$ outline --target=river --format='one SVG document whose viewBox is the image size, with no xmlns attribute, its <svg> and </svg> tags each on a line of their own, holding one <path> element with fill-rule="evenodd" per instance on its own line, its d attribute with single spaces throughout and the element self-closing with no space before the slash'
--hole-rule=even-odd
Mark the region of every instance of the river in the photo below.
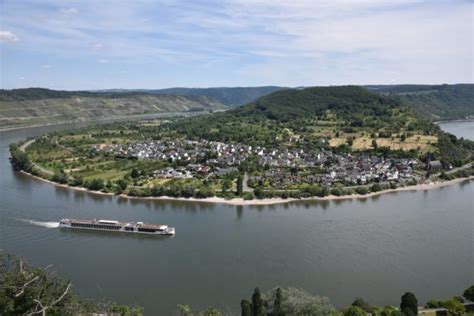
<svg viewBox="0 0 474 316">
<path fill-rule="evenodd" d="M 393 193 L 361 200 L 297 202 L 283 205 L 238 207 L 229 205 L 183 202 L 129 200 L 60 188 L 13 171 L 8 161 L 8 145 L 29 136 L 39 135 L 65 126 L 50 126 L 4 132 L 0 133 L 0 249 L 23 257 L 33 264 L 43 266 L 52 264 L 60 276 L 72 281 L 75 288 L 82 296 L 144 306 L 147 315 L 167 315 L 173 313 L 177 304 L 189 304 L 197 309 L 211 305 L 227 310 L 238 311 L 240 299 L 249 297 L 256 285 L 265 291 L 275 286 L 290 286 L 302 288 L 314 294 L 328 296 L 336 307 L 349 305 L 355 297 L 363 297 L 371 303 L 380 305 L 391 304 L 398 305 L 401 294 L 408 290 L 414 292 L 421 303 L 430 298 L 442 298 L 461 294 L 464 289 L 474 283 L 474 232 L 473 181 L 431 190 Z M 62 231 L 54 227 L 56 221 L 66 218 L 100 218 L 170 224 L 176 227 L 177 235 L 171 238 L 123 235 L 105 232 Z M 472 138 L 474 122 L 441 123 L 443 128 L 460 136 Z"/>
</svg>

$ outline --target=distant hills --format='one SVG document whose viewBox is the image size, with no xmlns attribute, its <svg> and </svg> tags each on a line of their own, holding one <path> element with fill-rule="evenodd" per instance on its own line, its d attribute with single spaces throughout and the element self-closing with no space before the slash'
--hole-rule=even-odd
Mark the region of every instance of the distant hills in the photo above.
<svg viewBox="0 0 474 316">
<path fill-rule="evenodd" d="M 464 119 L 474 117 L 474 84 L 458 84 L 454 85 L 370 85 L 362 87 L 333 87 L 287 88 L 275 86 L 249 87 L 183 88 L 176 88 L 145 90 L 136 90 L 118 89 L 94 91 L 61 91 L 39 88 L 0 90 L 0 127 L 27 126 L 61 121 L 84 120 L 125 117 L 132 115 L 145 115 L 149 114 L 222 110 L 246 105 L 235 113 L 244 114 L 256 113 L 267 117 L 289 119 L 296 116 L 318 113 L 321 109 L 337 107 L 341 112 L 354 113 L 354 107 L 368 101 L 373 106 L 380 101 L 377 96 L 383 97 L 393 102 L 411 106 L 420 116 L 434 120 Z"/>
<path fill-rule="evenodd" d="M 0 90 L 0 128 L 7 128 L 65 122 L 121 118 L 134 116 L 138 116 L 203 112 L 207 112 L 226 109 L 225 105 L 215 99 L 204 96 L 158 95 L 136 92 L 117 93 L 113 92 L 61 91 L 37 88 L 30 88 L 26 89 Z"/>
<path fill-rule="evenodd" d="M 474 84 L 457 84 L 453 85 L 377 85 L 365 86 L 370 91 L 387 96 L 396 97 L 405 103 L 411 105 L 417 113 L 425 117 L 435 120 L 464 119 L 465 118 L 474 117 Z"/>
<path fill-rule="evenodd" d="M 100 90 L 100 92 L 143 92 L 153 94 L 164 94 L 185 95 L 204 96 L 213 98 L 230 107 L 243 105 L 255 101 L 260 97 L 282 89 L 288 89 L 284 87 L 272 86 L 262 86 L 260 87 L 224 87 L 202 88 L 189 88 L 179 87 L 163 89 L 155 89 L 147 90 L 143 89 L 139 90 L 121 90 L 117 89 L 107 90 Z"/>
</svg>

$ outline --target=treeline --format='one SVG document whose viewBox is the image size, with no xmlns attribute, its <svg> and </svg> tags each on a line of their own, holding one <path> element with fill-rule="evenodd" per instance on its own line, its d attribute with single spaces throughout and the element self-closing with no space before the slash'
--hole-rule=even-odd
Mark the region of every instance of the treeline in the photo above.
<svg viewBox="0 0 474 316">
<path fill-rule="evenodd" d="M 465 164 L 470 161 L 474 159 L 474 141 L 469 140 L 462 138 L 458 138 L 454 135 L 441 131 L 439 131 L 438 136 L 438 142 L 437 146 L 439 150 L 438 152 L 434 154 L 435 158 L 439 159 L 443 165 L 444 168 L 448 168 L 451 166 L 455 167 L 459 167 Z"/>
<path fill-rule="evenodd" d="M 143 315 L 143 309 L 139 307 L 134 307 L 123 305 L 119 305 L 112 302 L 101 302 L 84 299 L 77 295 L 73 288 L 73 284 L 59 278 L 50 272 L 50 266 L 44 268 L 32 267 L 17 257 L 8 254 L 0 250 L 0 315 L 10 316 L 39 314 L 64 316 L 69 315 L 109 314 L 118 315 Z"/>
<path fill-rule="evenodd" d="M 25 152 L 21 151 L 19 146 L 17 145 L 19 144 L 11 144 L 10 147 L 10 156 L 11 154 L 10 160 L 15 170 L 23 170 L 27 172 L 31 172 L 33 165 L 30 160 L 28 156 Z"/>
<path fill-rule="evenodd" d="M 372 305 L 362 298 L 356 298 L 350 306 L 338 310 L 332 306 L 328 298 L 319 296 L 313 295 L 303 290 L 295 288 L 286 288 L 276 287 L 265 293 L 262 293 L 259 288 L 255 289 L 251 297 L 242 299 L 240 303 L 240 316 L 291 316 L 295 315 L 316 316 L 365 316 L 369 315 L 376 316 L 415 316 L 419 314 L 419 305 L 415 294 L 408 292 L 404 293 L 401 297 L 399 307 L 394 307 L 389 305 L 382 307 Z M 445 300 L 431 300 L 426 303 L 425 308 L 443 308 L 442 315 L 457 316 L 466 316 L 474 314 L 474 303 L 469 304 L 468 301 L 474 302 L 474 284 L 464 291 L 462 296 L 458 296 Z M 221 316 L 225 314 L 213 307 L 207 309 L 200 313 L 193 313 L 191 309 L 188 305 L 178 305 L 178 313 L 182 316 L 202 315 L 203 316 Z M 431 311 L 431 315 L 439 315 L 435 312 Z"/>
<path fill-rule="evenodd" d="M 81 91 L 74 91 L 54 90 L 42 88 L 23 88 L 19 89 L 14 89 L 8 90 L 4 89 L 0 89 L 0 101 L 25 101 L 32 100 L 51 99 L 60 98 L 83 97 L 92 97 L 115 98 L 119 98 L 131 96 L 144 95 L 153 95 L 153 94 L 141 92 L 103 92 Z"/>
<path fill-rule="evenodd" d="M 433 85 L 429 86 L 407 85 L 380 88 L 374 91 L 380 92 L 390 96 L 396 96 L 401 102 L 411 105 L 419 115 L 435 120 L 463 119 L 464 118 L 474 116 L 474 109 L 472 105 L 474 98 L 474 84 L 457 84 L 455 85 Z"/>
</svg>

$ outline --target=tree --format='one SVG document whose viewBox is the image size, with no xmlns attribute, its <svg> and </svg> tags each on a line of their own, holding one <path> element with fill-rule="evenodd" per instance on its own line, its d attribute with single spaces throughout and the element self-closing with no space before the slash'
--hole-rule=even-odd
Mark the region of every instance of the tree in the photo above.
<svg viewBox="0 0 474 316">
<path fill-rule="evenodd" d="M 241 316 L 252 316 L 252 306 L 251 302 L 246 299 L 242 299 L 244 300 L 241 300 Z"/>
<path fill-rule="evenodd" d="M 453 298 L 443 302 L 443 307 L 445 307 L 448 311 L 450 316 L 451 315 L 456 316 L 460 316 L 464 314 L 465 312 L 465 308 L 463 304 L 457 300 Z"/>
<path fill-rule="evenodd" d="M 104 185 L 104 184 L 103 180 L 98 178 L 94 178 L 94 179 L 85 182 L 85 186 L 90 190 L 92 190 L 99 191 L 103 189 Z"/>
<path fill-rule="evenodd" d="M 401 312 L 397 310 L 395 310 L 395 308 L 391 306 L 385 306 L 380 313 L 380 316 L 402 316 Z"/>
<path fill-rule="evenodd" d="M 94 313 L 103 314 L 110 314 L 114 312 L 119 312 L 124 315 L 143 315 L 143 309 L 136 307 L 123 306 L 112 303 L 108 304 L 97 303 L 93 301 L 84 300 L 75 293 L 72 287 L 72 283 L 65 282 L 50 272 L 51 265 L 44 268 L 38 268 L 32 267 L 18 258 L 1 251 L 0 252 L 0 315 L 89 315 Z"/>
<path fill-rule="evenodd" d="M 198 315 L 207 316 L 222 316 L 222 313 L 217 309 L 213 307 L 210 307 Z"/>
<path fill-rule="evenodd" d="M 362 309 L 367 312 L 372 312 L 372 308 L 369 303 L 362 298 L 356 298 L 354 302 L 353 301 L 352 306 L 358 307 Z"/>
<path fill-rule="evenodd" d="M 120 192 L 122 192 L 126 189 L 128 185 L 128 181 L 122 178 L 117 181 L 117 184 L 120 190 Z"/>
<path fill-rule="evenodd" d="M 466 289 L 463 293 L 463 296 L 467 299 L 471 301 L 474 301 L 474 285 L 471 285 L 470 287 Z"/>
<path fill-rule="evenodd" d="M 261 295 L 260 289 L 258 287 L 256 288 L 255 289 L 254 293 L 252 296 L 252 316 L 264 316 L 265 314 L 263 305 L 263 301 Z"/>
<path fill-rule="evenodd" d="M 232 186 L 232 182 L 228 179 L 224 179 L 221 183 L 222 193 L 226 193 L 231 187 Z"/>
<path fill-rule="evenodd" d="M 254 189 L 254 194 L 257 199 L 263 199 L 264 197 L 264 193 L 261 187 L 258 187 Z"/>
<path fill-rule="evenodd" d="M 240 196 L 242 195 L 243 189 L 243 177 L 240 173 L 237 178 L 237 195 Z"/>
<path fill-rule="evenodd" d="M 315 296 L 303 290 L 295 288 L 281 288 L 282 297 L 281 304 L 281 315 L 291 315 L 324 316 L 330 316 L 335 314 L 335 310 L 326 297 Z M 275 300 L 278 288 L 274 288 L 268 292 L 263 296 L 264 304 L 268 311 L 273 311 L 274 309 Z"/>
<path fill-rule="evenodd" d="M 133 179 L 137 179 L 140 175 L 140 172 L 137 170 L 139 169 L 133 168 L 131 172 L 131 176 Z"/>
<path fill-rule="evenodd" d="M 178 312 L 179 312 L 181 316 L 190 316 L 192 315 L 192 311 L 190 306 L 188 305 L 184 305 L 178 304 L 177 306 Z"/>
<path fill-rule="evenodd" d="M 284 315 L 282 311 L 282 308 L 283 296 L 281 288 L 278 288 L 276 292 L 272 315 L 275 316 L 280 316 Z"/>
<path fill-rule="evenodd" d="M 352 306 L 350 307 L 344 311 L 343 315 L 346 316 L 366 316 L 366 312 L 361 308 L 357 306 Z"/>
<path fill-rule="evenodd" d="M 416 298 L 414 294 L 410 292 L 406 292 L 401 298 L 400 311 L 401 311 L 403 315 L 408 316 L 418 315 L 418 303 Z"/>
<path fill-rule="evenodd" d="M 376 139 L 373 139 L 372 142 L 372 146 L 375 150 L 379 147 L 378 146 Z"/>
</svg>

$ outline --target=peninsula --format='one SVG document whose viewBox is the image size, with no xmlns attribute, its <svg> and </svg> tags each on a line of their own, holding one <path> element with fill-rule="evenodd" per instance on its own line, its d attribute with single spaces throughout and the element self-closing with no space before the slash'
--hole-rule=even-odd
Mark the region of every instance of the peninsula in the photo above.
<svg viewBox="0 0 474 316">
<path fill-rule="evenodd" d="M 471 177 L 474 173 L 473 166 L 474 142 L 458 138 L 443 131 L 424 115 L 419 113 L 405 100 L 389 95 L 376 94 L 362 87 L 342 86 L 279 90 L 246 105 L 222 112 L 185 118 L 171 118 L 106 124 L 74 130 L 52 133 L 11 146 L 12 163 L 18 169 L 56 183 L 103 193 L 135 197 L 206 199 L 212 202 L 230 201 L 234 204 L 278 203 L 292 200 L 314 198 L 344 198 L 391 191 L 421 185 L 422 189 L 443 181 Z"/>
</svg>

